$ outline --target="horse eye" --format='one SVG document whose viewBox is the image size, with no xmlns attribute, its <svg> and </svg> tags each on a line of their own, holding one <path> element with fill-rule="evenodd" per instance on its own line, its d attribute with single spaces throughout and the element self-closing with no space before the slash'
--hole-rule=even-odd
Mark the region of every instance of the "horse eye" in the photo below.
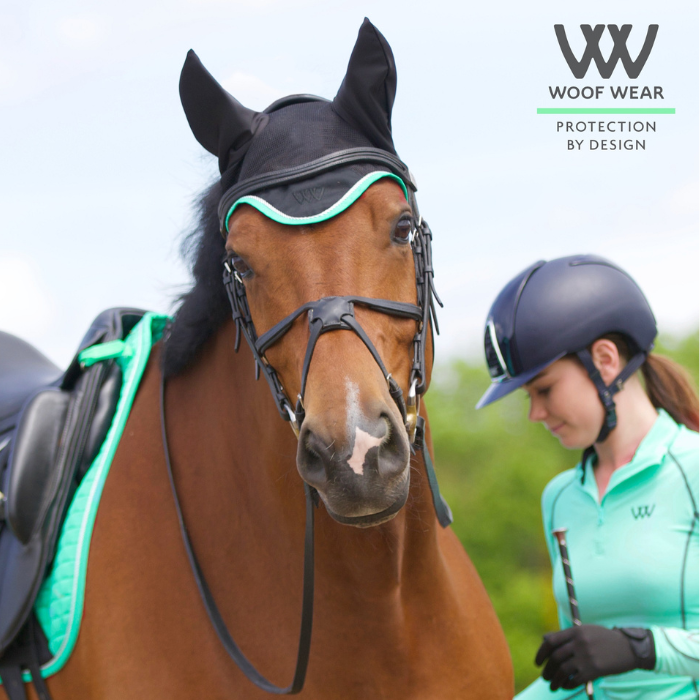
<svg viewBox="0 0 700 700">
<path fill-rule="evenodd" d="M 411 233 L 413 229 L 413 223 L 410 216 L 404 216 L 397 223 L 393 236 L 394 240 L 401 243 L 406 243 L 410 241 Z"/>
<path fill-rule="evenodd" d="M 252 273 L 252 271 L 242 258 L 241 258 L 234 253 L 231 253 L 228 257 L 229 263 L 234 270 L 238 273 L 239 277 L 244 278 L 249 277 Z"/>
</svg>

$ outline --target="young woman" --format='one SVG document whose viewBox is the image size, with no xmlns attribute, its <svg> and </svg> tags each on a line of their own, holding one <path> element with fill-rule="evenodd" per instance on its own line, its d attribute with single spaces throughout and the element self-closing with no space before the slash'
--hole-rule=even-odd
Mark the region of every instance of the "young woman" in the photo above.
<svg viewBox="0 0 700 700">
<path fill-rule="evenodd" d="M 666 358 L 650 354 L 657 331 L 654 316 L 640 288 L 621 268 L 598 256 L 573 256 L 534 264 L 507 284 L 492 305 L 486 325 L 485 348 L 492 384 L 478 404 L 480 408 L 521 387 L 530 395 L 530 420 L 542 423 L 566 448 L 584 451 L 578 466 L 555 477 L 546 487 L 542 499 L 544 528 L 553 569 L 553 584 L 562 630 L 545 636 L 535 661 L 544 665 L 542 677 L 517 696 L 517 700 L 584 698 L 592 693 L 595 700 L 674 699 L 698 698 L 698 398 L 681 369 Z M 581 625 L 573 623 L 571 602 L 555 530 L 564 531 Z"/>
</svg>

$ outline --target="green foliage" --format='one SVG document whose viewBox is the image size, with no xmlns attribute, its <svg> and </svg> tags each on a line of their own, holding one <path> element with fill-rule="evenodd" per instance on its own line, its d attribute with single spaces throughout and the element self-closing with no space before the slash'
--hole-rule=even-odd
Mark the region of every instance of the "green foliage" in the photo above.
<svg viewBox="0 0 700 700">
<path fill-rule="evenodd" d="M 473 408 L 490 381 L 484 364 L 456 361 L 435 367 L 430 391 L 426 398 L 441 489 L 455 516 L 454 529 L 481 575 L 508 639 L 514 663 L 517 689 L 521 690 L 539 675 L 533 660 L 543 634 L 558 628 L 556 609 L 551 589 L 551 569 L 541 524 L 540 497 L 546 483 L 558 473 L 574 466 L 580 455 L 564 450 L 543 426 L 529 424 L 527 417 L 528 404 L 526 395 L 519 391 L 479 411 Z M 680 339 L 665 337 L 657 344 L 657 352 L 666 354 L 687 368 L 697 385 L 698 375 L 698 333 Z"/>
<path fill-rule="evenodd" d="M 666 335 L 662 335 L 657 342 L 655 348 L 654 352 L 659 354 L 668 356 L 686 369 L 689 373 L 696 387 L 698 386 L 700 361 L 699 358 L 698 335 L 697 333 L 681 338 Z"/>
</svg>

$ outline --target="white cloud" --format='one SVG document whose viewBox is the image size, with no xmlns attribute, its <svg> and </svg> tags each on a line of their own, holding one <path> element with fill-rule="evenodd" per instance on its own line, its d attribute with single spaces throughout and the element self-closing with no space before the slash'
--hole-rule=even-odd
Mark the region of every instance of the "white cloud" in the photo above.
<svg viewBox="0 0 700 700">
<path fill-rule="evenodd" d="M 237 71 L 227 79 L 222 82 L 223 87 L 244 105 L 252 109 L 262 110 L 275 100 L 287 94 L 276 88 L 272 87 L 256 76 Z"/>
</svg>

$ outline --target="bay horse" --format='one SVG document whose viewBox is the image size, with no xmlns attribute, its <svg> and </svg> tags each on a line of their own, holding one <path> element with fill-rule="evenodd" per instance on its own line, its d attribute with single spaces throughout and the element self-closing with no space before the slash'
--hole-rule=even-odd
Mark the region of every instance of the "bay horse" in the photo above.
<svg viewBox="0 0 700 700">
<path fill-rule="evenodd" d="M 250 199 L 221 213 L 222 187 L 217 182 L 200 200 L 200 224 L 192 241 L 195 284 L 185 297 L 163 342 L 155 346 L 107 478 L 92 538 L 81 629 L 73 654 L 63 669 L 46 681 L 52 697 L 109 700 L 128 698 L 262 698 L 270 695 L 252 684 L 227 655 L 203 605 L 181 535 L 166 462 L 170 462 L 188 536 L 222 619 L 248 659 L 273 683 L 286 683 L 293 673 L 298 640 L 307 493 L 316 494 L 315 611 L 304 698 L 463 698 L 504 700 L 513 696 L 512 665 L 503 632 L 477 573 L 454 533 L 438 524 L 423 456 L 412 452 L 402 397 L 428 388 L 432 358 L 432 333 L 422 332 L 424 363 L 414 354 L 422 323 L 406 311 L 420 302 L 413 246 L 420 219 L 403 179 L 382 175 L 340 212 L 311 223 L 283 224 Z M 265 136 L 286 148 L 274 126 L 275 113 L 306 114 L 308 129 L 319 128 L 314 115 L 332 113 L 368 141 L 366 148 L 391 152 L 390 114 L 396 75 L 386 39 L 365 19 L 341 91 L 333 103 L 304 98 L 285 102 L 279 112 L 254 113 L 215 88 L 192 53 L 183 71 L 180 94 L 196 138 L 218 155 L 223 174 L 234 170 L 233 187 Z M 221 275 L 222 260 L 244 298 L 258 341 L 292 317 L 262 351 L 235 336 L 248 331 L 234 298 L 234 318 Z M 271 371 L 279 381 L 278 397 L 299 397 L 295 409 L 282 405 L 299 437 L 280 418 L 280 404 L 270 396 Z M 355 299 L 352 314 L 329 320 L 328 300 Z M 296 199 L 300 206 L 334 185 L 327 183 Z M 313 313 L 333 331 L 314 338 Z M 162 386 L 168 459 L 160 431 Z M 193 98 L 186 83 L 194 74 L 202 90 Z M 395 166 L 374 164 L 370 172 L 388 173 Z M 431 448 L 427 414 L 421 405 L 427 444 Z M 388 300 L 377 309 L 356 299 Z M 268 382 L 256 381 L 254 365 L 261 366 Z"/>
</svg>

